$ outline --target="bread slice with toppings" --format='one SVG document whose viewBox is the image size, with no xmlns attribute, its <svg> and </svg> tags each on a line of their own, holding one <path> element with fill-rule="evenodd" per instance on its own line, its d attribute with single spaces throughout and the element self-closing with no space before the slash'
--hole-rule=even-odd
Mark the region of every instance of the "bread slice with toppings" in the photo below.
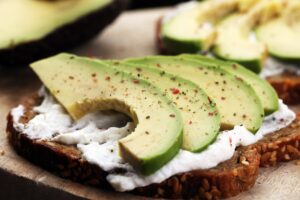
<svg viewBox="0 0 300 200">
<path fill-rule="evenodd" d="M 152 184 L 148 186 L 137 188 L 131 192 L 138 195 L 153 197 L 172 198 L 188 198 L 211 199 L 217 199 L 231 197 L 249 189 L 254 185 L 258 175 L 259 166 L 269 167 L 283 161 L 288 161 L 300 158 L 300 114 L 298 114 L 296 120 L 289 126 L 279 131 L 270 134 L 255 144 L 237 149 L 233 157 L 215 167 L 208 170 L 197 170 L 175 175 L 158 184 Z M 30 139 L 27 135 L 19 131 L 14 125 L 12 113 L 8 115 L 7 133 L 10 143 L 18 153 L 34 163 L 65 178 L 82 183 L 101 188 L 112 189 L 105 177 L 110 173 L 104 171 L 99 167 L 84 160 L 81 153 L 76 147 L 64 145 L 48 141 Z M 37 95 L 28 99 L 24 104 L 25 111 L 19 120 L 20 123 L 25 124 L 33 118 L 37 113 L 33 112 L 33 107 L 41 104 L 42 98 Z"/>
</svg>

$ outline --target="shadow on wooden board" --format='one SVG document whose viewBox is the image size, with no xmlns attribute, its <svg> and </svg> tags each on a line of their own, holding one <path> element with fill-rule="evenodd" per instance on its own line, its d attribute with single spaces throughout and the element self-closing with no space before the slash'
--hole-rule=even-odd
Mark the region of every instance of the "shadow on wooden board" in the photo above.
<svg viewBox="0 0 300 200">
<path fill-rule="evenodd" d="M 11 175 L 7 172 L 0 170 L 0 199 L 3 200 L 54 200 L 52 199 L 59 200 L 83 200 L 83 198 L 77 197 L 71 194 L 64 191 L 62 191 L 58 189 L 50 188 L 42 184 L 37 184 L 36 182 L 30 181 L 22 177 L 18 177 L 13 175 Z"/>
</svg>

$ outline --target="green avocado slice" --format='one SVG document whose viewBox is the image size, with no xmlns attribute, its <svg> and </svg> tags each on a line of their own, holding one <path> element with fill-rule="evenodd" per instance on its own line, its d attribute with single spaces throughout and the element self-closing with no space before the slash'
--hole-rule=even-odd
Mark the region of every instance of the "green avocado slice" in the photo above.
<svg viewBox="0 0 300 200">
<path fill-rule="evenodd" d="M 216 56 L 223 59 L 232 61 L 240 63 L 256 73 L 259 73 L 263 67 L 265 60 L 267 56 L 267 50 L 264 44 L 260 42 L 255 40 L 255 35 L 252 31 L 258 23 L 262 24 L 273 18 L 281 12 L 283 4 L 283 1 L 279 0 L 262 0 L 246 13 L 240 13 L 234 14 L 226 18 L 218 24 L 217 29 L 218 35 L 213 51 Z"/>
<path fill-rule="evenodd" d="M 291 0 L 287 2 L 289 3 L 288 8 L 284 12 L 282 17 L 278 18 L 260 26 L 257 28 L 256 33 L 258 40 L 266 44 L 267 48 L 271 55 L 275 57 L 283 60 L 292 61 L 300 61 L 300 1 L 296 0 Z"/>
<path fill-rule="evenodd" d="M 141 65 L 128 64 L 116 61 L 111 61 L 109 65 L 126 72 L 136 77 L 144 79 L 159 87 L 164 93 L 168 95 L 174 104 L 180 111 L 184 122 L 183 133 L 183 141 L 182 148 L 189 151 L 195 152 L 199 152 L 203 150 L 216 139 L 220 128 L 220 116 L 214 102 L 210 100 L 203 90 L 194 83 L 190 81 L 168 73 L 162 70 L 151 68 Z"/>
<path fill-rule="evenodd" d="M 151 56 L 149 57 L 132 59 L 128 59 L 124 62 L 148 66 L 160 69 L 172 74 L 180 76 L 193 82 L 203 89 L 216 104 L 221 116 L 221 127 L 223 130 L 230 129 L 237 125 L 243 125 L 250 131 L 254 133 L 261 127 L 262 121 L 264 116 L 264 112 L 261 103 L 254 90 L 240 78 L 232 75 L 219 67 L 212 67 L 200 64 L 199 62 L 184 59 L 179 57 L 157 56 Z"/>
<path fill-rule="evenodd" d="M 0 22 L 1 26 L 0 43 L 0 49 L 6 49 L 15 47 L 15 46 L 29 42 L 36 41 L 44 37 L 50 33 L 63 26 L 72 23 L 81 17 L 98 10 L 112 2 L 112 0 L 66 0 L 62 1 L 30 0 L 0 0 L 0 11 L 1 15 Z"/>
<path fill-rule="evenodd" d="M 189 54 L 183 54 L 179 56 L 182 57 L 196 61 L 204 65 L 211 66 L 217 66 L 230 73 L 241 78 L 253 88 L 260 100 L 264 109 L 264 111 L 265 115 L 269 115 L 278 110 L 278 96 L 276 92 L 272 86 L 265 80 L 261 78 L 256 74 L 244 67 L 236 63 L 234 63 L 227 61 L 223 61 L 211 58 L 206 57 L 201 55 Z"/>
<path fill-rule="evenodd" d="M 134 132 L 119 141 L 119 148 L 122 158 L 143 174 L 148 175 L 153 173 L 173 158 L 178 152 L 182 144 L 182 136 L 183 124 L 180 112 L 171 102 L 169 98 L 159 89 L 148 82 L 108 66 L 104 63 L 94 61 L 90 59 L 79 57 L 69 54 L 60 54 L 31 64 L 31 67 L 56 99 L 63 105 L 66 110 L 75 120 L 92 111 L 99 110 L 116 110 L 125 113 L 131 117 L 136 125 Z"/>
<path fill-rule="evenodd" d="M 181 5 L 181 8 L 178 8 L 181 12 L 167 20 L 163 20 L 161 32 L 162 40 L 166 49 L 170 52 L 175 53 L 186 53 L 190 52 L 190 53 L 202 51 L 207 51 L 213 44 L 216 38 L 217 34 L 215 29 L 213 25 L 216 21 L 234 10 L 238 8 L 238 2 L 235 0 L 210 0 L 212 1 L 194 2 L 190 2 L 186 4 Z"/>
</svg>

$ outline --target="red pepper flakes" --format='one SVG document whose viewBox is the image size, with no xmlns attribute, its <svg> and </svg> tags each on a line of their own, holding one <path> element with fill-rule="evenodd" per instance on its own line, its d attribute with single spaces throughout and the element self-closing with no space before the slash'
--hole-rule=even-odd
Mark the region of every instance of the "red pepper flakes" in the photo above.
<svg viewBox="0 0 300 200">
<path fill-rule="evenodd" d="M 156 65 L 159 69 L 161 66 L 158 62 Z"/>
<path fill-rule="evenodd" d="M 232 146 L 232 138 L 230 136 L 229 139 L 230 146 Z"/>
<path fill-rule="evenodd" d="M 140 81 L 136 79 L 134 79 L 133 82 L 135 84 L 139 84 Z"/>
<path fill-rule="evenodd" d="M 193 124 L 192 123 L 192 121 L 189 121 L 189 125 Z"/>
<path fill-rule="evenodd" d="M 69 79 L 73 80 L 75 78 L 73 76 L 69 76 Z"/>
<path fill-rule="evenodd" d="M 96 77 L 96 73 L 91 74 L 92 77 L 95 78 Z"/>
<path fill-rule="evenodd" d="M 111 77 L 110 79 L 110 76 L 106 76 L 105 79 L 106 81 L 110 81 Z"/>
<path fill-rule="evenodd" d="M 172 94 L 176 95 L 180 93 L 180 90 L 176 88 L 170 88 L 170 89 L 172 92 Z"/>
<path fill-rule="evenodd" d="M 226 98 L 225 97 L 221 97 L 221 100 L 226 100 Z"/>
<path fill-rule="evenodd" d="M 215 114 L 213 112 L 209 112 L 208 114 L 209 116 L 213 116 Z"/>
</svg>

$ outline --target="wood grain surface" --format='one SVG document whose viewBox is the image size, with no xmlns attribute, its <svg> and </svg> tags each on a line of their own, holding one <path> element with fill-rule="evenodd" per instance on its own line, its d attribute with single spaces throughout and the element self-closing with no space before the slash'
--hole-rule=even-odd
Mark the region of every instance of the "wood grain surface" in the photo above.
<svg viewBox="0 0 300 200">
<path fill-rule="evenodd" d="M 128 194 L 106 191 L 82 185 L 57 177 L 46 171 L 30 163 L 17 155 L 10 147 L 7 142 L 5 130 L 6 124 L 6 115 L 12 107 L 16 106 L 40 87 L 41 83 L 33 73 L 25 66 L 22 68 L 6 68 L 4 66 L 0 68 L 0 199 L 83 199 L 99 199 L 103 200 L 114 199 L 147 199 Z M 110 27 L 99 37 L 74 51 L 72 51 L 80 55 L 90 56 L 104 58 L 122 58 L 155 54 L 156 52 L 154 40 L 154 29 L 157 18 L 164 13 L 167 9 L 158 9 L 154 10 L 131 11 L 124 14 Z M 276 167 L 264 169 L 260 169 L 260 174 L 255 186 L 249 191 L 243 193 L 236 197 L 231 200 L 263 200 L 267 199 L 274 200 L 284 200 L 282 199 L 296 200 L 300 200 L 300 165 L 295 165 L 296 161 L 288 163 L 282 164 Z"/>
</svg>

